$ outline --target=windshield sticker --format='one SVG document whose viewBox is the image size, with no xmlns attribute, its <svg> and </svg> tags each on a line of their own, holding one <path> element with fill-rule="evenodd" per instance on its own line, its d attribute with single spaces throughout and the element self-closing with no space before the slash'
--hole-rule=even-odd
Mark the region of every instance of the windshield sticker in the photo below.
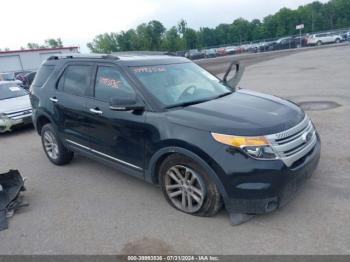
<svg viewBox="0 0 350 262">
<path fill-rule="evenodd" d="M 134 68 L 134 72 L 137 73 L 151 73 L 166 72 L 166 68 L 164 67 L 136 67 L 138 68 Z"/>
<path fill-rule="evenodd" d="M 15 86 L 13 87 L 9 87 L 10 91 L 15 92 L 20 91 L 20 88 Z"/>
<path fill-rule="evenodd" d="M 123 83 L 120 80 L 112 79 L 105 77 L 101 77 L 100 76 L 99 83 L 109 87 L 115 88 L 119 88 L 121 83 Z"/>
</svg>

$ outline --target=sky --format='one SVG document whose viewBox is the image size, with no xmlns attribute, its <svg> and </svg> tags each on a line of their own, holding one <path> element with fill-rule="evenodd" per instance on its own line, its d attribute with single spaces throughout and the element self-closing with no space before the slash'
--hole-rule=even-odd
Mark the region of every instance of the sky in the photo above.
<svg viewBox="0 0 350 262">
<path fill-rule="evenodd" d="M 117 32 L 134 28 L 141 23 L 153 20 L 159 20 L 167 28 L 177 24 L 180 19 L 185 19 L 189 27 L 197 29 L 201 27 L 214 27 L 221 23 L 231 23 L 236 19 L 240 17 L 250 20 L 256 18 L 260 19 L 276 12 L 283 7 L 294 9 L 301 5 L 312 2 L 312 0 L 100 0 L 96 1 L 68 0 L 53 1 L 49 0 L 2 0 L 0 8 L 0 23 L 1 27 L 0 40 L 0 49 L 7 48 L 16 50 L 30 42 L 43 44 L 45 39 L 52 38 L 61 38 L 65 46 L 80 46 L 82 52 L 89 52 L 86 43 L 90 41 L 98 34 L 106 32 Z M 327 2 L 327 0 L 322 0 L 319 2 Z"/>
</svg>

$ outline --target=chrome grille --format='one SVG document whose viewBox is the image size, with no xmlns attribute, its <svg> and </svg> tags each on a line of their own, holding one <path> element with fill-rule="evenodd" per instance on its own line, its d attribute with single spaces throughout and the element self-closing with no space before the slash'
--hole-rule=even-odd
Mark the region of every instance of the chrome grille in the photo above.
<svg viewBox="0 0 350 262">
<path fill-rule="evenodd" d="M 31 108 L 27 108 L 27 109 L 18 110 L 4 113 L 7 117 L 13 120 L 24 119 L 22 118 L 30 117 L 32 114 L 32 110 Z"/>
<path fill-rule="evenodd" d="M 300 123 L 293 127 L 285 131 L 275 134 L 266 136 L 271 145 L 275 152 L 278 156 L 288 167 L 298 160 L 304 156 L 313 149 L 317 141 L 316 131 L 312 123 L 309 118 L 306 116 Z"/>
</svg>

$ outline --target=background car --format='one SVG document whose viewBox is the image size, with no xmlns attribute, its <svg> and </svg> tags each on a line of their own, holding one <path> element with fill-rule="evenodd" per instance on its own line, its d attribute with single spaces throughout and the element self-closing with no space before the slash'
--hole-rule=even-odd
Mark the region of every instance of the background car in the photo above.
<svg viewBox="0 0 350 262">
<path fill-rule="evenodd" d="M 307 37 L 305 36 L 297 36 L 299 37 L 294 37 L 293 40 L 295 43 L 295 47 L 297 48 L 302 47 L 306 47 L 307 45 Z"/>
<path fill-rule="evenodd" d="M 205 58 L 205 54 L 204 53 L 199 51 L 198 49 L 193 49 L 186 52 L 185 57 L 190 59 L 193 60 Z"/>
<path fill-rule="evenodd" d="M 22 81 L 17 79 L 16 78 L 16 77 L 15 73 L 11 72 L 6 72 L 8 73 L 0 73 L 0 81 L 12 81 L 14 82 L 18 85 L 22 85 Z"/>
<path fill-rule="evenodd" d="M 212 48 L 210 49 L 208 49 L 204 50 L 204 53 L 206 58 L 213 58 L 217 56 L 216 50 Z"/>
<path fill-rule="evenodd" d="M 234 46 L 229 46 L 225 48 L 226 54 L 229 55 L 233 55 L 239 52 L 236 51 L 238 51 L 238 47 Z"/>
<path fill-rule="evenodd" d="M 279 39 L 277 41 L 273 43 L 273 45 L 272 49 L 275 50 L 280 50 L 285 49 L 296 48 L 296 44 L 293 37 L 287 37 Z"/>
<path fill-rule="evenodd" d="M 341 35 L 344 41 L 350 41 L 350 31 L 346 31 L 348 32 L 341 33 L 343 34 Z"/>
<path fill-rule="evenodd" d="M 185 57 L 186 51 L 176 51 L 175 54 L 177 56 Z"/>
<path fill-rule="evenodd" d="M 224 48 L 220 48 L 216 49 L 216 52 L 217 56 L 223 56 L 227 55 L 226 49 Z"/>
<path fill-rule="evenodd" d="M 307 45 L 315 45 L 319 46 L 325 44 L 335 43 L 339 43 L 344 40 L 343 39 L 341 35 L 332 33 L 322 33 L 318 34 L 314 34 L 309 36 L 307 40 Z"/>
<path fill-rule="evenodd" d="M 274 50 L 274 46 L 276 43 L 276 41 L 268 41 L 260 43 L 259 48 L 259 52 L 263 52 L 270 51 Z"/>
<path fill-rule="evenodd" d="M 29 97 L 29 93 L 25 90 L 16 84 L 12 81 L 0 81 L 0 134 L 12 130 L 12 128 L 32 123 L 32 119 L 31 118 L 32 114 L 32 110 Z"/>
</svg>

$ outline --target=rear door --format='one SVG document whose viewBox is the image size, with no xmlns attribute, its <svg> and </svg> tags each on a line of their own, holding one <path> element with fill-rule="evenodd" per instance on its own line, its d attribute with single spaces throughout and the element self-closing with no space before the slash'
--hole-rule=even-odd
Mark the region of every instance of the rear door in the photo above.
<svg viewBox="0 0 350 262">
<path fill-rule="evenodd" d="M 93 65 L 88 63 L 70 63 L 61 74 L 56 86 L 57 90 L 54 96 L 49 98 L 54 105 L 55 109 L 55 116 L 57 125 L 62 138 L 67 142 L 71 144 L 80 145 L 87 148 L 89 144 L 89 139 L 86 126 L 86 98 L 92 83 L 92 75 Z"/>
<path fill-rule="evenodd" d="M 97 64 L 96 71 L 91 97 L 87 101 L 87 109 L 89 113 L 88 123 L 90 138 L 90 145 L 94 154 L 111 161 L 119 166 L 124 167 L 137 172 L 128 172 L 137 176 L 143 176 L 144 158 L 145 113 L 140 112 L 136 113 L 131 111 L 115 111 L 110 109 L 109 102 L 111 98 L 115 98 L 122 93 L 129 92 L 127 93 L 136 94 L 136 91 L 118 66 L 113 64 Z"/>
</svg>

